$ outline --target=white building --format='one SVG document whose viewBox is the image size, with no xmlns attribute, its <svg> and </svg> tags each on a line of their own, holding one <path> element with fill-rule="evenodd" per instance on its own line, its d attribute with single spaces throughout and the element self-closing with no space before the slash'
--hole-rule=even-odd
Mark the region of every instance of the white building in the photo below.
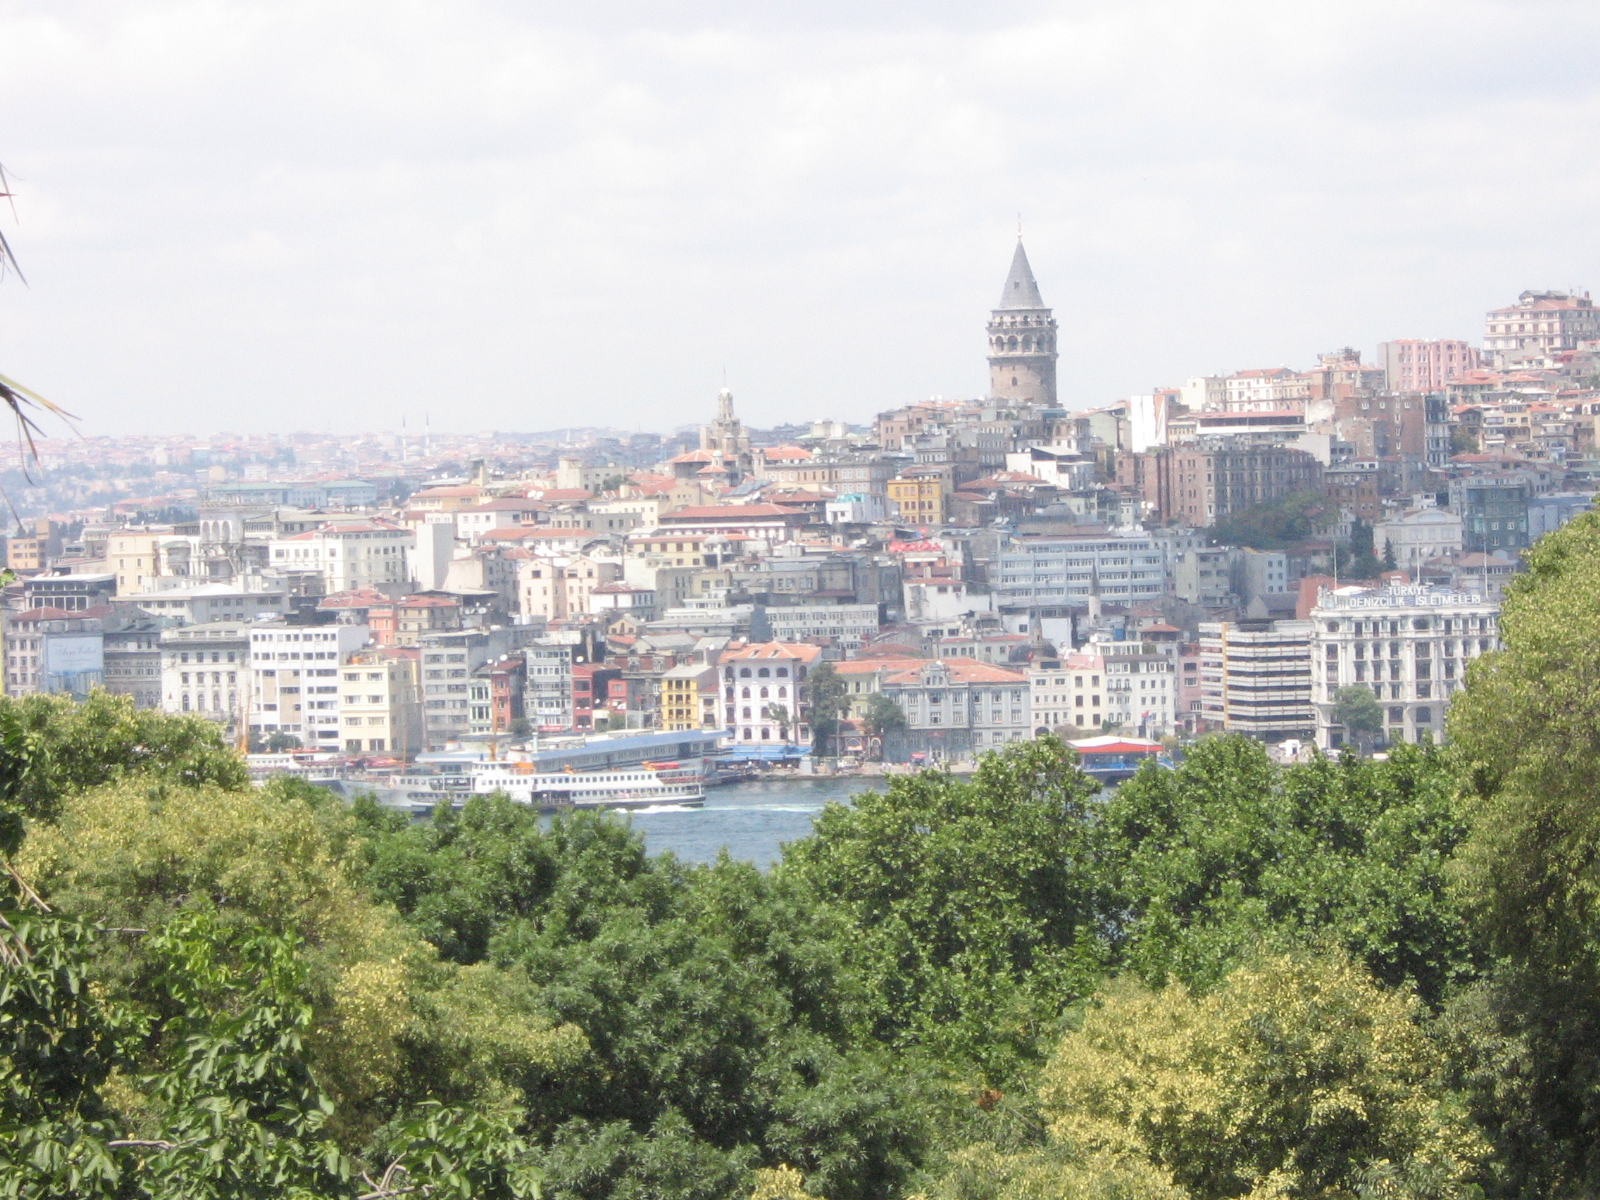
<svg viewBox="0 0 1600 1200">
<path fill-rule="evenodd" d="M 381 518 L 355 521 L 330 523 L 318 529 L 273 540 L 269 543 L 270 565 L 281 570 L 315 570 L 323 573 L 327 593 L 408 582 L 412 571 L 408 555 L 416 539 L 412 531 Z"/>
<path fill-rule="evenodd" d="M 348 655 L 365 647 L 370 639 L 367 625 L 292 626 L 281 620 L 259 623 L 249 629 L 251 682 L 249 714 L 251 732 L 261 738 L 280 733 L 296 737 L 303 748 L 340 749 L 339 667 Z"/>
<path fill-rule="evenodd" d="M 764 611 L 771 639 L 777 642 L 792 643 L 811 638 L 829 638 L 836 645 L 849 649 L 859 648 L 877 635 L 880 627 L 878 606 L 873 604 L 858 605 L 825 605 L 769 606 Z"/>
<path fill-rule="evenodd" d="M 1459 553 L 1463 547 L 1463 521 L 1459 514 L 1437 508 L 1427 508 L 1411 511 L 1375 524 L 1373 531 L 1374 553 L 1382 560 L 1388 549 L 1393 548 L 1396 567 L 1409 573 L 1413 579 L 1423 564 L 1440 556 Z"/>
<path fill-rule="evenodd" d="M 821 649 L 813 645 L 791 645 L 768 641 L 729 651 L 719 659 L 723 683 L 724 724 L 736 746 L 781 746 L 787 743 L 802 745 L 810 742 L 809 707 L 802 689 L 808 668 L 820 658 Z"/>
<path fill-rule="evenodd" d="M 1055 667 L 1030 667 L 1027 672 L 1029 683 L 1031 718 L 1034 729 L 1057 730 L 1067 726 L 1074 732 L 1099 728 L 1107 713 L 1105 684 L 1106 674 L 1103 656 L 1091 653 L 1075 653 L 1064 656 Z"/>
<path fill-rule="evenodd" d="M 280 614 L 287 611 L 290 603 L 287 588 L 282 581 L 253 577 L 243 583 L 212 583 L 189 587 L 176 587 L 117 596 L 116 605 L 131 605 L 150 615 L 167 618 L 182 624 L 252 620 L 264 614 Z"/>
<path fill-rule="evenodd" d="M 160 634 L 162 709 L 171 714 L 196 714 L 218 723 L 234 734 L 243 722 L 249 682 L 251 625 L 246 622 L 215 622 L 165 629 Z"/>
<path fill-rule="evenodd" d="M 1015 537 L 989 571 L 996 603 L 1010 605 L 1086 604 L 1093 593 L 1112 603 L 1132 603 L 1159 598 L 1168 591 L 1168 540 L 1139 530 L 1080 536 Z"/>
<path fill-rule="evenodd" d="M 1022 672 L 963 658 L 943 660 L 906 660 L 903 669 L 891 662 L 880 680 L 880 690 L 898 703 L 906 716 L 908 752 L 926 755 L 930 761 L 967 761 L 981 752 L 1032 737 L 1029 678 Z"/>
<path fill-rule="evenodd" d="M 1499 606 L 1476 593 L 1419 585 L 1374 588 L 1324 588 L 1312 613 L 1312 696 L 1316 714 L 1316 742 L 1326 750 L 1343 744 L 1345 731 L 1333 719 L 1337 693 L 1341 687 L 1362 686 L 1371 689 L 1383 707 L 1388 740 L 1416 741 L 1424 732 L 1440 738 L 1448 703 L 1461 686 L 1469 662 L 1498 647 Z"/>
</svg>

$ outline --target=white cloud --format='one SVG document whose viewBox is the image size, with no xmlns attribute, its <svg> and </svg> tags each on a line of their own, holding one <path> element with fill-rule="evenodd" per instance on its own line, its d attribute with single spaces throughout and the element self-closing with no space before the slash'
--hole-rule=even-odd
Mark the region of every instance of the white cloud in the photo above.
<svg viewBox="0 0 1600 1200">
<path fill-rule="evenodd" d="M 9 227 L 33 286 L 0 286 L 0 363 L 84 415 L 86 430 L 384 426 L 429 410 L 438 425 L 534 429 L 582 420 L 659 429 L 701 416 L 725 369 L 751 420 L 870 413 L 926 394 L 975 394 L 983 385 L 981 325 L 1008 260 L 1010 223 L 1021 209 L 1036 270 L 1064 326 L 1063 390 L 1081 405 L 1213 369 L 1309 360 L 1320 350 L 1405 335 L 1477 335 L 1483 309 L 1527 286 L 1600 285 L 1590 244 L 1600 92 L 1592 73 L 1600 10 L 1564 0 L 1304 3 L 856 4 L 215 3 L 14 3 L 0 11 L 0 160 L 19 175 L 19 225 Z"/>
</svg>

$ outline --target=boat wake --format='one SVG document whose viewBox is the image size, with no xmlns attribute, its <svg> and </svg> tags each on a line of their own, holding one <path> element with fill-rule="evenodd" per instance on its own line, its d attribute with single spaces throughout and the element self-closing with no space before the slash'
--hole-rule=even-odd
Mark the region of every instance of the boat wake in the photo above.
<svg viewBox="0 0 1600 1200">
<path fill-rule="evenodd" d="M 693 812 L 701 810 L 697 807 L 673 804 L 661 804 L 634 808 L 613 810 L 628 812 L 634 815 L 650 815 Z"/>
</svg>

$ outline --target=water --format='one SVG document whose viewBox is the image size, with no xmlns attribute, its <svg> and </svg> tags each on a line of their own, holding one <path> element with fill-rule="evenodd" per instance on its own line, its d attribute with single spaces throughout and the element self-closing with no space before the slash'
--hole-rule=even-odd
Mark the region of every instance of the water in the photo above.
<svg viewBox="0 0 1600 1200">
<path fill-rule="evenodd" d="M 651 854 L 669 850 L 686 862 L 710 862 L 726 847 L 731 857 L 765 868 L 779 857 L 781 844 L 808 835 L 814 817 L 828 801 L 846 801 L 859 792 L 883 790 L 886 780 L 874 777 L 820 778 L 794 777 L 782 779 L 756 780 L 709 788 L 703 808 L 672 811 L 637 811 L 631 815 L 634 827 L 644 833 Z"/>
</svg>

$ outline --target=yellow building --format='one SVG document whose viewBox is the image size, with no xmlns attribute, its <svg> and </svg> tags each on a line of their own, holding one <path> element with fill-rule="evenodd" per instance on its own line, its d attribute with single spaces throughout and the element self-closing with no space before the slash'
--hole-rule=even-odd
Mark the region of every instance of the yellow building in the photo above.
<svg viewBox="0 0 1600 1200">
<path fill-rule="evenodd" d="M 119 595 L 137 594 L 152 590 L 149 585 L 159 574 L 159 547 L 162 540 L 172 534 L 132 533 L 120 533 L 109 536 L 107 554 L 111 569 L 116 578 L 116 590 Z"/>
<path fill-rule="evenodd" d="M 661 726 L 664 731 L 681 732 L 718 728 L 717 670 L 713 665 L 687 664 L 670 669 L 662 675 L 660 699 Z"/>
<path fill-rule="evenodd" d="M 889 480 L 886 485 L 887 498 L 896 509 L 900 520 L 909 524 L 928 525 L 944 524 L 946 517 L 945 492 L 942 478 L 936 475 L 910 478 L 900 477 Z"/>
<path fill-rule="evenodd" d="M 401 648 L 381 648 L 354 652 L 340 671 L 340 735 L 345 750 L 407 755 L 425 750 L 421 701 L 417 682 L 418 650 Z"/>
</svg>

